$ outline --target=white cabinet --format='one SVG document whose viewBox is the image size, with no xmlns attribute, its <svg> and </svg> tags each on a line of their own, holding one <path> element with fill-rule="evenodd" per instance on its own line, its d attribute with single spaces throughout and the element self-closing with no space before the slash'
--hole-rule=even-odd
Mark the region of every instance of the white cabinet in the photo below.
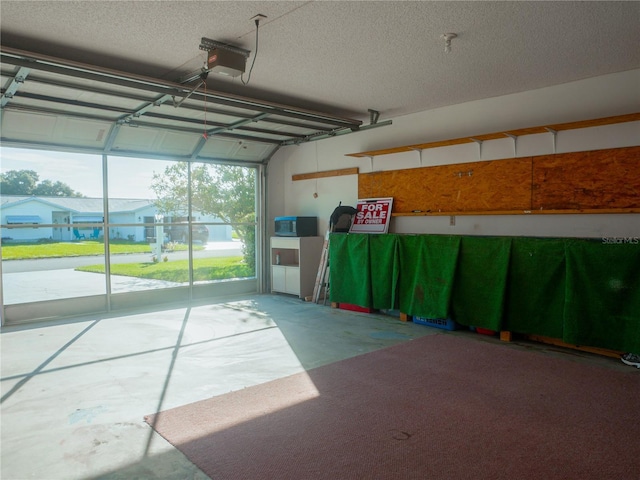
<svg viewBox="0 0 640 480">
<path fill-rule="evenodd" d="M 271 287 L 272 292 L 281 292 L 288 293 L 286 285 L 286 269 L 289 267 L 272 265 L 271 270 L 272 274 L 272 278 Z"/>
<path fill-rule="evenodd" d="M 272 291 L 287 293 L 291 294 L 300 295 L 300 268 L 295 266 L 272 265 Z"/>
<path fill-rule="evenodd" d="M 296 295 L 301 298 L 312 296 L 319 265 L 324 237 L 316 236 L 312 237 L 271 237 L 271 291 Z"/>
</svg>

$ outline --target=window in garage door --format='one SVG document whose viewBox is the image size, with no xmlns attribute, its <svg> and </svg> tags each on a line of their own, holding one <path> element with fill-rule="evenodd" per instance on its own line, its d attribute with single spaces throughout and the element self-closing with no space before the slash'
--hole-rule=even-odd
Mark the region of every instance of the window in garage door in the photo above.
<svg viewBox="0 0 640 480">
<path fill-rule="evenodd" d="M 81 271 L 86 264 L 104 264 L 103 221 L 102 156 L 11 148 L 2 148 L 1 184 L 0 188 L 2 235 L 2 276 L 4 305 L 8 305 L 106 294 L 105 276 Z"/>
</svg>

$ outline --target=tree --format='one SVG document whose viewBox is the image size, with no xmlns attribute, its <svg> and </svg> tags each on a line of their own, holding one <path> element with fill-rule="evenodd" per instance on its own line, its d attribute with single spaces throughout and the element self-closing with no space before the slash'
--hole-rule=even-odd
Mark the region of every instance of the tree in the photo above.
<svg viewBox="0 0 640 480">
<path fill-rule="evenodd" d="M 13 170 L 0 174 L 0 193 L 7 195 L 31 195 L 39 179 L 37 172 L 30 170 Z"/>
<path fill-rule="evenodd" d="M 82 197 L 82 194 L 73 190 L 69 185 L 59 181 L 44 180 L 40 182 L 38 173 L 32 170 L 11 170 L 0 175 L 0 193 L 7 195 L 29 195 L 48 196 L 71 197 Z"/>
<path fill-rule="evenodd" d="M 245 262 L 253 268 L 255 264 L 255 190 L 255 169 L 236 166 L 198 164 L 191 167 L 192 202 L 192 211 L 208 215 L 214 215 L 227 224 L 250 223 L 250 225 L 236 225 L 234 229 L 242 241 Z M 188 210 L 188 162 L 179 162 L 165 168 L 164 172 L 153 174 L 151 188 L 157 196 L 156 205 L 160 213 L 176 215 L 176 213 L 186 214 Z"/>
<path fill-rule="evenodd" d="M 76 197 L 83 196 L 79 193 L 74 191 L 71 187 L 64 183 L 59 181 L 44 180 L 35 187 L 32 193 L 33 195 L 42 196 Z"/>
</svg>

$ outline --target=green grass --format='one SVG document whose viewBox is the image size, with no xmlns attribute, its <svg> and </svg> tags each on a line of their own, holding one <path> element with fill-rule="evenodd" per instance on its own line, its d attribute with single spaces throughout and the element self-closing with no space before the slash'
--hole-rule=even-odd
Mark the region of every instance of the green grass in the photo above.
<svg viewBox="0 0 640 480">
<path fill-rule="evenodd" d="M 87 240 L 88 241 L 72 242 L 42 243 L 30 244 L 8 244 L 4 243 L 2 246 L 2 256 L 3 260 L 31 259 L 65 257 L 100 255 L 104 255 L 104 246 L 103 242 Z M 110 254 L 151 253 L 150 244 L 124 241 L 110 241 Z M 178 244 L 173 250 L 187 250 L 187 246 L 183 244 Z M 202 249 L 204 247 L 194 245 L 194 250 Z"/>
<path fill-rule="evenodd" d="M 184 283 L 189 281 L 188 272 L 188 260 L 177 260 L 177 261 L 122 264 L 111 265 L 111 274 L 141 278 L 161 280 Z M 242 278 L 251 277 L 256 274 L 243 262 L 242 257 L 217 257 L 194 260 L 194 281 L 219 280 L 234 278 Z M 75 268 L 79 271 L 101 273 L 105 271 L 104 265 L 93 265 Z"/>
</svg>

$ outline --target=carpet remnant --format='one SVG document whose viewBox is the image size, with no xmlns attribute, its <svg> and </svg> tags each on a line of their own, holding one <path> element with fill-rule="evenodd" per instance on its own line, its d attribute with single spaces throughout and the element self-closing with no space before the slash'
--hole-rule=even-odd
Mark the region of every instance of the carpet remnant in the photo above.
<svg viewBox="0 0 640 480">
<path fill-rule="evenodd" d="M 537 351 L 527 351 L 491 342 L 438 333 L 294 375 L 144 417 L 149 424 L 212 479 L 344 480 L 353 479 L 474 479 L 611 479 L 634 480 L 640 479 L 640 376 L 635 368 L 627 372 L 556 357 Z"/>
</svg>

